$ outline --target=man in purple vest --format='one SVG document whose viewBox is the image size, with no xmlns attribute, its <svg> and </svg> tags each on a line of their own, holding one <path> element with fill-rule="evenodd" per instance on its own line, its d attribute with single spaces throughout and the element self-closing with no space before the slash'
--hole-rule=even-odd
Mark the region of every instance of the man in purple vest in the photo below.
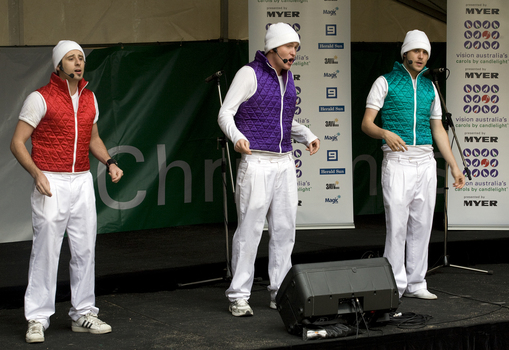
<svg viewBox="0 0 509 350">
<path fill-rule="evenodd" d="M 292 74 L 290 70 L 295 58 L 300 42 L 299 36 L 292 27 L 284 23 L 278 23 L 270 26 L 266 32 L 264 52 L 258 51 L 253 61 L 238 71 L 225 98 L 224 103 L 219 113 L 218 123 L 225 135 L 233 142 L 236 151 L 242 154 L 237 174 L 236 197 L 238 224 L 232 243 L 232 264 L 233 278 L 226 294 L 230 302 L 229 310 L 233 316 L 250 316 L 254 314 L 248 302 L 254 278 L 254 265 L 258 247 L 266 219 L 270 236 L 268 272 L 270 281 L 268 288 L 270 294 L 270 307 L 276 309 L 276 294 L 284 278 L 291 267 L 291 254 L 294 245 L 297 207 L 298 203 L 296 174 L 292 151 L 292 138 L 306 145 L 311 155 L 317 152 L 320 146 L 320 141 L 309 129 L 293 120 L 297 96 Z"/>
</svg>

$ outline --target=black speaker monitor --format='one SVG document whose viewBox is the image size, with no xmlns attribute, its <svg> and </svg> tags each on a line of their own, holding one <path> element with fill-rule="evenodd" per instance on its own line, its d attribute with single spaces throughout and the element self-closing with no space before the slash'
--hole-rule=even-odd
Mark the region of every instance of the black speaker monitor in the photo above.
<svg viewBox="0 0 509 350">
<path fill-rule="evenodd" d="M 276 301 L 280 315 L 289 333 L 300 334 L 303 325 L 313 323 L 320 319 L 333 319 L 341 315 L 354 314 L 361 311 L 382 314 L 396 310 L 399 303 L 399 296 L 392 269 L 386 258 L 366 259 L 295 265 L 287 274 L 276 297 Z"/>
</svg>

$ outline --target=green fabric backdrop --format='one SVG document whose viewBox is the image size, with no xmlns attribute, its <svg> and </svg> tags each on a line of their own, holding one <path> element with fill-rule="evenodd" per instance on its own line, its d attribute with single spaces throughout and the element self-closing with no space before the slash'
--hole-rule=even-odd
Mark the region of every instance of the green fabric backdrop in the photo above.
<svg viewBox="0 0 509 350">
<path fill-rule="evenodd" d="M 250 60 L 247 42 L 187 42 L 182 43 L 140 46 L 122 46 L 93 50 L 87 58 L 86 80 L 90 81 L 89 88 L 96 93 L 100 110 L 99 131 L 108 149 L 118 146 L 133 146 L 143 156 L 142 161 L 130 153 L 120 153 L 115 157 L 126 174 L 119 184 L 113 184 L 107 179 L 107 193 L 114 201 L 127 202 L 137 197 L 138 191 L 146 191 L 142 202 L 134 208 L 123 210 L 113 209 L 103 203 L 100 193 L 96 189 L 99 232 L 114 232 L 204 223 L 223 222 L 221 166 L 221 151 L 216 142 L 222 134 L 217 124 L 217 114 L 220 106 L 217 82 L 205 83 L 205 78 L 220 70 L 224 71 L 220 86 L 223 98 L 236 71 Z M 369 188 L 370 171 L 365 162 L 359 162 L 354 171 L 354 214 L 377 214 L 383 212 L 382 194 L 380 185 L 381 141 L 370 139 L 360 129 L 367 95 L 372 83 L 378 76 L 391 70 L 395 60 L 399 60 L 399 43 L 352 43 L 352 110 L 353 160 L 364 154 L 373 157 L 377 165 L 376 195 L 370 195 Z M 445 43 L 433 44 L 429 67 L 445 67 Z M 235 207 L 231 193 L 231 184 L 228 184 L 229 221 L 236 221 Z M 92 173 L 97 179 L 98 162 L 91 156 Z M 164 170 L 173 162 L 178 162 L 164 176 L 160 176 L 160 168 Z M 437 210 L 443 210 L 443 196 L 437 197 Z M 234 170 L 238 156 L 230 146 Z M 443 188 L 443 178 L 439 178 L 439 188 Z M 158 151 L 162 156 L 162 165 L 158 157 Z M 438 165 L 443 169 L 443 162 Z"/>
</svg>

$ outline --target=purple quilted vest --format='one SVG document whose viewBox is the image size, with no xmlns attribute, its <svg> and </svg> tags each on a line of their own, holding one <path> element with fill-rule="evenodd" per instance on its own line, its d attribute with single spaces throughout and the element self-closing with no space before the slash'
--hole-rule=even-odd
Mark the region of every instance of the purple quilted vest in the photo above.
<svg viewBox="0 0 509 350">
<path fill-rule="evenodd" d="M 284 70 L 282 72 L 283 78 L 286 88 L 284 96 L 282 96 L 278 77 L 276 72 L 270 65 L 265 55 L 260 50 L 255 55 L 255 60 L 248 64 L 255 71 L 257 79 L 257 89 L 254 95 L 247 101 L 240 105 L 235 116 L 235 122 L 237 127 L 250 142 L 250 149 L 280 153 L 290 152 L 292 150 L 291 133 L 292 122 L 294 116 L 297 96 L 292 74 L 288 71 Z"/>
</svg>

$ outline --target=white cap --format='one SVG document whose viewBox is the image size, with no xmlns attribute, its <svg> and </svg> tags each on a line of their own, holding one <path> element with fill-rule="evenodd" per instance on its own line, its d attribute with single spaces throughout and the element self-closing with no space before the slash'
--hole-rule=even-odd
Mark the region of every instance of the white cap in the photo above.
<svg viewBox="0 0 509 350">
<path fill-rule="evenodd" d="M 416 49 L 423 49 L 427 51 L 429 58 L 431 55 L 431 46 L 429 40 L 427 36 L 424 32 L 418 30 L 408 31 L 405 37 L 401 50 L 401 59 L 406 52 Z"/>
<path fill-rule="evenodd" d="M 61 40 L 53 49 L 53 53 L 52 58 L 55 71 L 60 62 L 68 52 L 74 50 L 78 50 L 82 52 L 83 53 L 84 61 L 85 59 L 85 54 L 81 46 L 75 42 L 74 41 L 66 40 Z"/>
<path fill-rule="evenodd" d="M 299 35 L 297 33 L 291 26 L 285 23 L 280 22 L 275 24 L 270 25 L 266 32 L 265 39 L 265 45 L 264 49 L 266 53 L 271 50 L 285 44 L 295 42 L 300 43 Z"/>
</svg>

